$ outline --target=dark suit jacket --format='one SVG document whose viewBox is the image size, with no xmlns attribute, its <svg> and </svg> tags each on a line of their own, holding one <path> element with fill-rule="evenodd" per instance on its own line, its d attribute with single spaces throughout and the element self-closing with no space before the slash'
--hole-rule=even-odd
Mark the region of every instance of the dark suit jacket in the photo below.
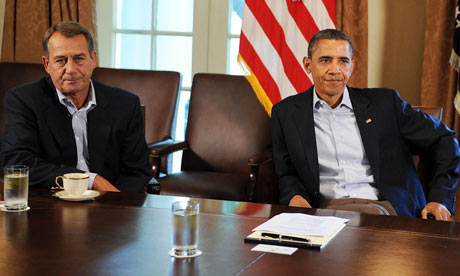
<svg viewBox="0 0 460 276">
<path fill-rule="evenodd" d="M 77 158 L 76 146 L 72 126 L 72 119 L 66 107 L 59 103 L 55 88 L 48 76 L 37 82 L 14 88 L 5 95 L 5 105 L 8 112 L 8 121 L 2 146 L 1 159 L 3 165 L 16 164 L 28 165 L 30 169 L 29 182 L 31 186 L 40 186 L 49 187 L 54 185 L 56 176 L 71 172 L 79 172 L 76 168 Z M 105 178 L 121 191 L 127 191 L 140 192 L 144 191 L 144 186 L 151 178 L 148 160 L 148 151 L 143 133 L 143 120 L 140 108 L 140 102 L 137 96 L 121 89 L 109 87 L 93 81 L 97 106 L 87 114 L 87 131 L 90 171 L 98 174 Z"/>
<path fill-rule="evenodd" d="M 350 97 L 366 154 L 370 164 L 381 200 L 389 200 L 399 215 L 418 217 L 427 200 L 442 203 L 453 213 L 453 206 L 459 174 L 459 148 L 454 132 L 450 130 L 439 120 L 414 109 L 400 98 L 397 91 L 386 89 L 362 89 L 348 88 Z M 291 198 L 297 194 L 303 196 L 314 207 L 318 207 L 323 199 L 319 192 L 319 172 L 313 113 L 313 87 L 305 92 L 286 98 L 272 108 L 272 133 L 275 169 L 279 178 L 280 200 L 282 204 L 288 204 Z M 435 162 L 435 175 L 430 184 L 428 199 L 426 199 L 412 159 L 412 154 L 428 153 Z"/>
</svg>

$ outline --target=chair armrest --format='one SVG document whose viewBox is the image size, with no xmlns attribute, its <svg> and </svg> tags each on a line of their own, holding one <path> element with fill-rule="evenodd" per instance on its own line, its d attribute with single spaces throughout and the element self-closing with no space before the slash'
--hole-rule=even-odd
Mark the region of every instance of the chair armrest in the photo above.
<svg viewBox="0 0 460 276">
<path fill-rule="evenodd" d="M 184 150 L 188 149 L 188 142 L 186 141 L 175 141 L 171 139 L 168 139 L 163 141 L 151 144 L 148 145 L 150 156 L 154 158 L 162 157 L 169 154 L 182 150 Z"/>
<path fill-rule="evenodd" d="M 250 167 L 250 175 L 249 173 L 250 180 L 250 184 L 247 191 L 249 198 L 250 201 L 253 201 L 257 183 L 258 179 L 259 170 L 259 166 L 263 165 L 264 164 L 273 160 L 273 156 L 272 149 L 269 149 L 262 152 L 252 156 L 248 159 L 248 164 Z"/>
<path fill-rule="evenodd" d="M 161 171 L 161 158 L 175 152 L 188 149 L 188 141 L 182 141 L 178 142 L 171 139 L 168 139 L 163 141 L 151 144 L 148 145 L 149 151 L 149 162 L 152 169 L 152 174 L 154 178 L 158 179 Z"/>
<path fill-rule="evenodd" d="M 272 160 L 273 158 L 273 154 L 272 149 L 269 149 L 265 151 L 252 156 L 248 159 L 248 165 L 252 167 L 255 166 L 259 166 Z"/>
</svg>

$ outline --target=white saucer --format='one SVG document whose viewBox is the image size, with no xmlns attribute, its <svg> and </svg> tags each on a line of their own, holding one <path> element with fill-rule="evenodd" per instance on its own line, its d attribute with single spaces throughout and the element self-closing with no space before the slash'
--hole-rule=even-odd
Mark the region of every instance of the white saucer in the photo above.
<svg viewBox="0 0 460 276">
<path fill-rule="evenodd" d="M 63 200 L 70 201 L 82 201 L 91 200 L 100 195 L 99 191 L 93 190 L 86 190 L 83 194 L 77 197 L 69 194 L 65 191 L 60 191 L 55 193 L 54 196 L 55 196 Z"/>
<path fill-rule="evenodd" d="M 178 258 L 191 258 L 199 256 L 202 254 L 202 251 L 198 250 L 195 251 L 195 254 L 187 256 L 183 256 L 175 255 L 173 252 L 173 250 L 169 250 L 171 251 L 168 251 L 168 254 L 173 257 Z"/>
</svg>

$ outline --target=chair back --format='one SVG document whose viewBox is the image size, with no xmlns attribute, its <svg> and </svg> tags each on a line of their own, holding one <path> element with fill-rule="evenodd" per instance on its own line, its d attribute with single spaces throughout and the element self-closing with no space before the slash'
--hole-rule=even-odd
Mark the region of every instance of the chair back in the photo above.
<svg viewBox="0 0 460 276">
<path fill-rule="evenodd" d="M 183 152 L 182 171 L 192 170 L 197 171 L 201 170 L 230 173 L 249 173 L 248 158 L 253 155 L 271 148 L 270 118 L 258 100 L 249 83 L 243 76 L 235 76 L 219 74 L 209 74 L 201 73 L 194 76 L 189 107 L 188 123 L 186 129 L 186 139 L 189 143 L 189 150 Z"/>
<path fill-rule="evenodd" d="M 147 143 L 152 143 L 167 139 L 171 139 L 174 135 L 174 125 L 173 125 L 181 78 L 180 73 L 176 72 L 122 69 L 102 68 L 96 68 L 93 73 L 92 79 L 107 85 L 121 88 L 131 92 L 139 96 L 141 104 L 145 106 L 145 134 Z M 42 64 L 12 63 L 0 63 L 0 94 L 2 102 L 5 93 L 15 87 L 30 82 L 34 82 L 47 75 Z M 7 120 L 7 113 L 2 103 L 0 106 L 0 138 L 3 133 Z"/>
<path fill-rule="evenodd" d="M 1 99 L 0 108 L 0 142 L 2 139 L 3 135 L 7 122 L 7 111 L 3 103 L 4 95 L 11 89 L 18 86 L 28 83 L 37 81 L 43 77 L 47 75 L 47 73 L 44 68 L 42 64 L 11 63 L 0 63 L 0 101 Z"/>
<path fill-rule="evenodd" d="M 440 120 L 442 120 L 443 108 L 438 106 L 414 106 L 413 107 L 415 110 L 419 110 Z"/>
<path fill-rule="evenodd" d="M 141 70 L 123 69 L 101 68 L 99 67 L 94 70 L 92 79 L 107 85 L 127 90 L 139 96 L 141 104 L 145 106 L 145 136 L 147 143 L 155 143 L 167 139 L 171 139 L 174 135 L 174 126 L 173 122 L 175 117 L 181 78 L 180 73 L 167 71 L 153 71 Z"/>
</svg>

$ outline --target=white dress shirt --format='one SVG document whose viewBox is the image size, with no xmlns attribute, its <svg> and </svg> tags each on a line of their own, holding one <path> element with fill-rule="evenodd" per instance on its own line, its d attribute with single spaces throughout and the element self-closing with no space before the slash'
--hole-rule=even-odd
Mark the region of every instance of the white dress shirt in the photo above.
<svg viewBox="0 0 460 276">
<path fill-rule="evenodd" d="M 320 192 L 326 199 L 349 198 L 360 198 L 378 200 L 378 190 L 370 184 L 375 182 L 369 162 L 366 155 L 354 113 L 348 91 L 346 87 L 341 102 L 337 107 L 333 109 L 324 101 L 319 98 L 314 89 L 313 102 L 313 109 L 315 132 L 317 148 L 320 179 Z"/>
<path fill-rule="evenodd" d="M 90 91 L 85 105 L 78 110 L 72 101 L 65 97 L 63 93 L 56 88 L 57 93 L 60 103 L 66 107 L 72 117 L 72 125 L 77 151 L 77 164 L 76 168 L 85 172 L 90 176 L 88 189 L 92 189 L 94 180 L 97 174 L 89 172 L 89 166 L 90 162 L 89 157 L 87 135 L 87 115 L 89 111 L 96 107 L 96 99 L 93 85 L 91 80 Z"/>
</svg>

